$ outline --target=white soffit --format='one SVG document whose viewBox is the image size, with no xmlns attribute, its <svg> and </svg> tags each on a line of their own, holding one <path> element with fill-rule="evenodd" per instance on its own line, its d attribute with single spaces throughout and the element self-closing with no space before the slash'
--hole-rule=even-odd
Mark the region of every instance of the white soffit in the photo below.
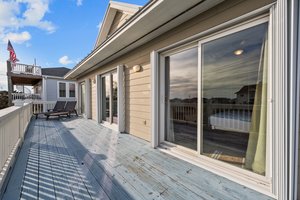
<svg viewBox="0 0 300 200">
<path fill-rule="evenodd" d="M 147 42 L 165 32 L 194 17 L 207 10 L 224 1 L 225 0 L 211 0 L 207 1 L 191 0 L 187 1 L 177 0 L 159 0 L 148 3 L 140 12 L 135 15 L 109 38 L 90 54 L 85 58 L 72 70 L 64 78 L 70 79 L 79 77 L 92 70 L 103 65 L 121 55 Z"/>
</svg>

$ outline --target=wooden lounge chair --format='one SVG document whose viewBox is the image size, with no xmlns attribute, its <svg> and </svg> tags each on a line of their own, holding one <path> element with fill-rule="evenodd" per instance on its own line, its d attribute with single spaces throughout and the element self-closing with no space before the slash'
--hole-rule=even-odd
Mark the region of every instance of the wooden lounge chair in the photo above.
<svg viewBox="0 0 300 200">
<path fill-rule="evenodd" d="M 75 108 L 77 102 L 75 101 L 68 101 L 65 105 L 64 109 L 56 112 L 53 112 L 45 113 L 47 121 L 51 116 L 56 116 L 60 117 L 61 116 L 65 116 L 70 117 L 71 114 L 74 113 L 78 116 L 77 112 Z"/>
<path fill-rule="evenodd" d="M 46 120 L 50 119 L 48 118 L 54 116 L 60 117 L 61 116 L 65 116 L 70 117 L 70 116 L 69 112 L 65 111 L 61 111 L 57 112 L 50 112 L 44 115 L 46 115 Z"/>
<path fill-rule="evenodd" d="M 63 111 L 65 107 L 66 103 L 66 101 L 57 101 L 53 109 L 48 109 L 48 112 L 54 112 Z"/>
<path fill-rule="evenodd" d="M 43 114 L 45 115 L 50 113 L 63 111 L 65 107 L 66 103 L 66 101 L 57 101 L 53 109 L 48 109 L 48 112 L 46 112 L 34 113 L 34 114 L 37 120 L 39 114 Z"/>
<path fill-rule="evenodd" d="M 77 114 L 75 115 L 78 116 L 78 114 L 75 108 L 77 103 L 76 101 L 68 101 L 65 106 L 64 111 L 69 112 L 69 115 L 73 113 Z"/>
</svg>

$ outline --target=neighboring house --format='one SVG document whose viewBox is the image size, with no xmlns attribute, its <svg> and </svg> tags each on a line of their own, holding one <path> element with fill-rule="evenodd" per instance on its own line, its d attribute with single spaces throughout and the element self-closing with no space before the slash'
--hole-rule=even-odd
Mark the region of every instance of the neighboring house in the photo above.
<svg viewBox="0 0 300 200">
<path fill-rule="evenodd" d="M 73 81 L 66 80 L 65 81 L 63 77 L 70 71 L 70 69 L 63 67 L 58 67 L 56 68 L 42 68 L 42 76 L 43 78 L 41 82 L 36 86 L 35 87 L 37 90 L 42 91 L 42 99 L 45 101 L 49 101 L 66 100 L 68 101 L 77 99 L 77 83 Z"/>
<path fill-rule="evenodd" d="M 236 99 L 238 104 L 253 104 L 254 102 L 255 95 L 256 89 L 256 85 L 245 85 L 247 86 L 243 86 L 239 91 L 235 93 L 237 99 Z"/>
<path fill-rule="evenodd" d="M 53 102 L 59 100 L 64 100 L 68 101 L 77 100 L 77 83 L 74 81 L 64 80 L 64 76 L 71 70 L 65 67 L 47 68 L 42 68 L 38 66 L 27 65 L 23 64 L 17 63 L 11 67 L 10 63 L 8 61 L 8 76 L 9 88 L 13 88 L 13 86 L 20 86 L 24 88 L 24 86 L 32 86 L 33 88 L 32 94 L 25 93 L 21 92 L 16 93 L 12 92 L 12 101 L 30 99 L 38 101 Z"/>
<path fill-rule="evenodd" d="M 153 147 L 236 182 L 275 199 L 297 199 L 297 148 L 299 120 L 299 101 L 297 97 L 299 90 L 297 68 L 298 31 L 297 27 L 299 23 L 297 1 L 273 0 L 231 0 L 227 1 L 217 0 L 204 1 L 196 0 L 183 1 L 179 0 L 152 0 L 143 7 L 111 1 L 108 8 L 93 51 L 65 75 L 66 79 L 77 80 L 80 111 L 88 118 L 120 132 L 125 132 L 148 141 Z M 259 85 L 259 87 L 251 88 L 251 99 L 240 104 L 236 92 L 247 85 Z"/>
</svg>

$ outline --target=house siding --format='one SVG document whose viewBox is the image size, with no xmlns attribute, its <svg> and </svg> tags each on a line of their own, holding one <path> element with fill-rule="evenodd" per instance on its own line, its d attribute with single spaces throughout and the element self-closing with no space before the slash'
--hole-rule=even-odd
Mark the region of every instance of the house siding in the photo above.
<svg viewBox="0 0 300 200">
<path fill-rule="evenodd" d="M 56 101 L 58 97 L 57 96 L 57 80 L 53 79 L 46 79 L 46 90 L 47 92 L 46 97 L 47 95 L 46 100 L 49 101 Z"/>
<path fill-rule="evenodd" d="M 58 82 L 64 82 L 75 83 L 77 82 L 64 80 L 62 79 L 47 78 L 45 79 L 46 85 L 46 97 L 45 101 L 54 101 L 61 100 L 76 101 L 77 98 L 58 98 L 58 85 L 57 87 Z"/>
<path fill-rule="evenodd" d="M 244 0 L 246 1 L 229 0 L 207 11 L 184 23 L 172 30 L 158 37 L 136 49 L 122 56 L 81 78 L 79 80 L 83 80 L 87 77 L 92 78 L 97 74 L 101 74 L 113 69 L 118 65 L 123 64 L 125 65 L 125 113 L 126 132 L 149 141 L 151 140 L 151 83 L 150 54 L 153 50 L 157 50 L 170 45 L 220 24 L 221 24 L 235 18 L 273 2 L 272 0 Z M 91 95 L 92 101 L 92 119 L 96 120 L 96 86 L 93 86 Z M 133 72 L 133 66 L 138 64 L 142 66 L 142 72 Z"/>
</svg>

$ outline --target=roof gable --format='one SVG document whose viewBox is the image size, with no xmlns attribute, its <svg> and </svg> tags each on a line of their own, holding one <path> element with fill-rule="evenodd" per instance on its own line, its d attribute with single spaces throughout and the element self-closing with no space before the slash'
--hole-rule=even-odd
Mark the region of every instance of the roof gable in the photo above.
<svg viewBox="0 0 300 200">
<path fill-rule="evenodd" d="M 96 41 L 95 48 L 101 44 L 103 42 L 113 33 L 121 26 L 133 15 L 142 7 L 137 5 L 120 2 L 112 1 L 110 1 L 104 17 L 104 19 L 101 26 L 99 30 L 99 33 Z"/>
</svg>

